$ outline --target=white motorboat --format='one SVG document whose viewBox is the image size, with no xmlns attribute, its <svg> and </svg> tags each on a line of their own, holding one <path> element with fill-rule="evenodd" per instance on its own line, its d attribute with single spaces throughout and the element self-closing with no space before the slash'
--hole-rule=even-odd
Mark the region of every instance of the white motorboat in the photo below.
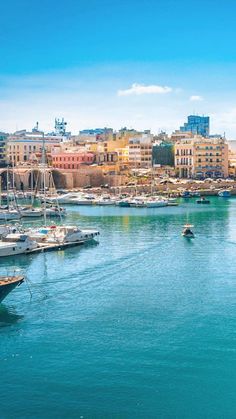
<svg viewBox="0 0 236 419">
<path fill-rule="evenodd" d="M 31 229 L 29 232 L 30 237 L 34 240 L 40 243 L 44 242 L 45 243 L 55 243 L 59 244 L 70 243 L 79 243 L 79 242 L 83 243 L 91 241 L 97 240 L 100 233 L 96 230 L 89 229 L 83 230 L 76 226 L 59 226 L 53 225 L 49 227 L 44 227 L 37 229 Z"/>
<path fill-rule="evenodd" d="M 95 198 L 95 196 L 93 195 L 82 195 L 78 197 L 74 199 L 73 198 L 71 203 L 73 203 L 79 205 L 92 205 L 96 203 Z"/>
<path fill-rule="evenodd" d="M 116 201 L 113 197 L 113 199 L 109 196 L 102 196 L 100 199 L 96 200 L 95 201 L 96 205 L 100 206 L 115 205 L 116 205 Z"/>
<path fill-rule="evenodd" d="M 38 248 L 38 243 L 26 234 L 16 233 L 12 233 L 8 234 L 0 240 L 0 257 L 12 256 L 13 255 L 26 254 L 37 248 Z"/>
<path fill-rule="evenodd" d="M 146 202 L 146 206 L 147 208 L 151 208 L 164 207 L 168 205 L 168 201 L 164 199 L 148 199 Z"/>
<path fill-rule="evenodd" d="M 144 198 L 140 197 L 137 197 L 131 200 L 130 201 L 130 207 L 143 208 L 147 206 L 146 204 L 146 200 Z"/>
<path fill-rule="evenodd" d="M 19 209 L 22 217 L 31 217 L 33 218 L 38 217 L 42 217 L 43 215 L 43 210 L 39 208 L 29 207 L 20 207 Z"/>
<path fill-rule="evenodd" d="M 46 216 L 53 217 L 57 217 L 66 216 L 66 209 L 61 207 L 55 206 L 50 206 L 52 207 L 48 207 L 44 210 L 46 211 Z"/>
</svg>

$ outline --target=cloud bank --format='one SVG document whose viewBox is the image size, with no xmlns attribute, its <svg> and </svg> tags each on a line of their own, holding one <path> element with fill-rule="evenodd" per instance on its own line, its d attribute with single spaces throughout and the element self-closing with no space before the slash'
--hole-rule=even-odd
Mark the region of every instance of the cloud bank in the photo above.
<svg viewBox="0 0 236 419">
<path fill-rule="evenodd" d="M 119 95 L 117 96 L 129 96 L 134 95 L 153 94 L 166 94 L 172 92 L 173 90 L 172 88 L 167 86 L 151 85 L 144 85 L 136 83 L 134 83 L 130 88 L 123 90 L 118 90 L 117 94 Z"/>
<path fill-rule="evenodd" d="M 193 95 L 191 96 L 190 96 L 189 100 L 192 101 L 196 101 L 194 102 L 199 101 L 203 101 L 204 99 L 202 96 L 198 95 Z"/>
</svg>

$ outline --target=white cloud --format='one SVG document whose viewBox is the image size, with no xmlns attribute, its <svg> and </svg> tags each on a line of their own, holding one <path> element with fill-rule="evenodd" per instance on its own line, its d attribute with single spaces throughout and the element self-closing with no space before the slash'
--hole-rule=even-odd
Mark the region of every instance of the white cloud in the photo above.
<svg viewBox="0 0 236 419">
<path fill-rule="evenodd" d="M 164 94 L 172 92 L 173 90 L 172 88 L 167 86 L 151 85 L 144 85 L 136 83 L 134 83 L 129 89 L 123 90 L 118 90 L 117 95 L 118 93 L 118 96 L 140 95 L 145 94 Z"/>
<path fill-rule="evenodd" d="M 194 95 L 190 96 L 189 100 L 192 101 L 202 101 L 205 99 L 201 96 L 197 95 Z"/>
</svg>

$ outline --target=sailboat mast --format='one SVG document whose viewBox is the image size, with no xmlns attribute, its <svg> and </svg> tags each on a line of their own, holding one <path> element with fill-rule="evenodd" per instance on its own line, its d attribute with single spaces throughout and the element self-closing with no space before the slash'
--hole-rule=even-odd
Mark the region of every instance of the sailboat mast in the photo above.
<svg viewBox="0 0 236 419">
<path fill-rule="evenodd" d="M 43 141 L 42 154 L 43 172 L 43 189 L 44 203 L 43 207 L 44 219 L 44 225 L 46 225 L 46 164 L 45 147 L 45 143 L 44 132 L 43 134 Z"/>
<path fill-rule="evenodd" d="M 33 173 L 34 173 L 32 169 L 31 172 L 31 204 L 33 208 L 34 197 L 33 194 Z"/>
<path fill-rule="evenodd" d="M 9 208 L 9 166 L 7 166 L 7 205 Z"/>
<path fill-rule="evenodd" d="M 2 175 L 0 175 L 0 207 L 2 204 Z"/>
</svg>

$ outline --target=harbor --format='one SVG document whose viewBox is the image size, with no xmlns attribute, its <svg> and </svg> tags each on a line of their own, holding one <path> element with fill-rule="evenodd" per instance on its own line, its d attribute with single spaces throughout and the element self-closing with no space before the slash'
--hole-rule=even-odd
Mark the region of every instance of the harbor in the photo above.
<svg viewBox="0 0 236 419">
<path fill-rule="evenodd" d="M 203 407 L 206 417 L 210 411 L 217 417 L 223 416 L 226 407 L 221 404 L 222 398 L 227 397 L 229 409 L 234 405 L 234 396 L 226 386 L 212 406 L 210 401 L 215 390 L 213 383 L 218 382 L 231 370 L 231 386 L 235 380 L 233 345 L 229 356 L 229 340 L 233 336 L 236 325 L 233 313 L 235 290 L 236 198 L 223 199 L 219 197 L 211 197 L 211 205 L 197 205 L 195 200 L 181 199 L 178 207 L 144 208 L 109 206 L 87 206 L 67 205 L 67 223 L 85 228 L 89 227 L 100 231 L 99 245 L 93 244 L 51 252 L 21 255 L 0 260 L 2 273 L 17 265 L 26 275 L 29 280 L 9 294 L 0 307 L 0 341 L 2 361 L 4 367 L 3 394 L 9 396 L 2 398 L 2 417 L 7 416 L 11 402 L 11 416 L 17 417 L 22 408 L 22 400 L 31 391 L 31 402 L 28 406 L 28 415 L 33 417 L 38 404 L 36 416 L 40 417 L 43 411 L 53 410 L 55 417 L 64 417 L 69 410 L 71 416 L 95 417 L 98 410 L 100 416 L 127 417 L 131 410 L 137 412 L 137 417 L 151 417 L 153 410 L 158 410 L 162 416 L 173 416 L 179 407 L 179 389 L 181 380 L 182 396 L 186 399 L 181 411 L 187 418 L 194 407 L 195 417 L 200 417 Z M 180 235 L 188 214 L 189 223 L 194 224 L 195 240 L 188 241 Z M 63 403 L 59 403 L 57 398 L 63 392 Z M 167 391 L 171 380 L 172 394 Z M 203 400 L 201 404 L 195 403 L 195 398 Z M 193 401 L 192 394 L 193 386 L 196 395 Z M 94 384 L 94 377 L 99 377 L 98 382 Z M 133 391 L 136 399 L 129 398 Z M 50 392 L 55 393 L 55 398 L 50 397 Z M 14 390 L 16 385 L 18 389 L 17 395 Z"/>
</svg>

